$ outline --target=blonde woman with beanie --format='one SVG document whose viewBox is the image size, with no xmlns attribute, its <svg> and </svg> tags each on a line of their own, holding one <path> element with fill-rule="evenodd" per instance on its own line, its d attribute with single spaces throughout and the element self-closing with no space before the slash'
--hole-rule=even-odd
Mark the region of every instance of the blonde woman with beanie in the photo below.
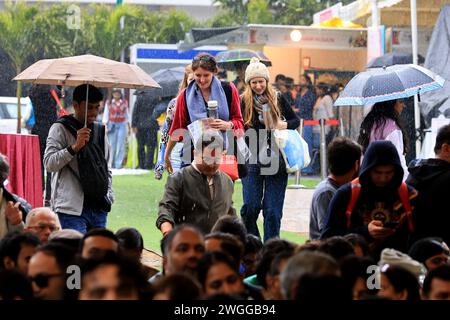
<svg viewBox="0 0 450 320">
<path fill-rule="evenodd" d="M 264 224 L 264 241 L 274 238 L 279 237 L 283 206 L 288 177 L 283 159 L 274 142 L 273 129 L 296 129 L 299 125 L 299 120 L 284 97 L 269 85 L 269 72 L 266 66 L 253 57 L 245 72 L 245 90 L 241 97 L 241 106 L 244 122 L 244 126 L 247 136 L 257 138 L 257 144 L 250 141 L 249 145 L 252 156 L 247 166 L 248 170 L 247 176 L 242 179 L 243 189 L 243 206 L 241 210 L 241 215 L 248 232 L 261 237 L 256 223 L 261 209 L 263 210 Z"/>
</svg>

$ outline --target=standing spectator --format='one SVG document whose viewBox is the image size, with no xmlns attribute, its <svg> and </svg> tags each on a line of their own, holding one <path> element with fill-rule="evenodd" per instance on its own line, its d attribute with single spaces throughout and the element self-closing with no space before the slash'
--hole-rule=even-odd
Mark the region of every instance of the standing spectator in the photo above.
<svg viewBox="0 0 450 320">
<path fill-rule="evenodd" d="M 299 118 L 306 120 L 313 120 L 313 110 L 316 100 L 316 96 L 312 88 L 312 83 L 311 78 L 307 74 L 303 74 L 300 78 L 300 91 L 296 98 L 295 103 L 294 111 Z M 303 136 L 308 145 L 309 153 L 312 156 L 313 139 L 312 126 L 308 125 L 303 127 Z M 312 167 L 308 166 L 306 169 L 302 169 L 302 173 L 309 174 L 313 173 Z"/>
<path fill-rule="evenodd" d="M 288 178 L 284 161 L 278 149 L 272 150 L 274 144 L 273 129 L 296 129 L 299 125 L 299 121 L 288 102 L 269 85 L 269 72 L 266 66 L 256 59 L 252 59 L 246 71 L 245 80 L 247 85 L 242 98 L 242 112 L 244 116 L 245 130 L 252 130 L 256 132 L 258 151 L 252 150 L 252 154 L 257 156 L 255 163 L 248 164 L 248 175 L 242 179 L 243 187 L 243 206 L 241 210 L 241 215 L 248 232 L 261 237 L 256 223 L 261 209 L 263 210 L 264 222 L 264 242 L 279 235 L 285 194 Z"/>
<path fill-rule="evenodd" d="M 209 233 L 216 222 L 222 215 L 235 215 L 235 210 L 232 205 L 233 184 L 230 178 L 224 173 L 218 170 L 223 146 L 223 141 L 221 135 L 215 130 L 211 130 L 205 132 L 197 142 L 192 165 L 184 168 L 169 177 L 166 184 L 163 198 L 159 204 L 159 215 L 155 225 L 164 235 L 172 229 L 175 224 L 188 223 L 196 226 L 205 234 Z"/>
<path fill-rule="evenodd" d="M 74 229 L 84 233 L 93 228 L 105 228 L 107 219 L 107 212 L 110 211 L 113 200 L 112 187 L 112 175 L 108 164 L 107 182 L 108 186 L 107 194 L 101 198 L 96 198 L 84 193 L 81 183 L 78 178 L 83 168 L 79 168 L 77 154 L 89 143 L 97 143 L 90 140 L 94 122 L 98 113 L 98 109 L 103 96 L 99 89 L 90 84 L 87 111 L 87 127 L 83 126 L 85 120 L 87 85 L 80 85 L 73 91 L 73 105 L 76 115 L 67 117 L 67 121 L 77 129 L 76 138 L 64 123 L 56 123 L 51 127 L 47 141 L 47 146 L 44 158 L 44 163 L 47 170 L 55 173 L 52 177 L 52 208 L 58 215 L 64 229 Z M 110 146 L 105 133 L 104 146 L 105 166 L 109 163 L 110 155 Z"/>
<path fill-rule="evenodd" d="M 282 88 L 282 87 L 285 88 L 285 86 L 286 76 L 283 74 L 277 74 L 275 78 L 275 83 L 273 85 L 274 89 L 275 89 L 281 92 L 283 91 Z"/>
<path fill-rule="evenodd" d="M 322 233 L 322 238 L 327 238 L 336 235 L 344 235 L 350 233 L 357 233 L 363 235 L 369 243 L 374 257 L 378 258 L 381 251 L 385 248 L 391 248 L 406 252 L 408 237 L 411 233 L 414 226 L 412 219 L 413 212 L 408 211 L 414 208 L 417 195 L 417 191 L 409 186 L 402 184 L 403 170 L 396 148 L 390 141 L 375 141 L 369 145 L 363 160 L 358 179 L 338 189 L 329 206 L 326 221 L 326 225 Z M 359 188 L 359 194 L 356 198 L 355 188 Z M 407 198 L 402 201 L 401 196 Z"/>
<path fill-rule="evenodd" d="M 344 137 L 340 137 L 333 140 L 328 147 L 327 153 L 329 168 L 329 173 L 328 178 L 319 183 L 314 192 L 310 208 L 310 222 L 309 235 L 311 240 L 318 240 L 325 225 L 326 214 L 331 200 L 339 187 L 353 180 L 357 175 L 360 167 L 361 147 L 350 139 Z"/>
<path fill-rule="evenodd" d="M 192 59 L 192 69 L 194 73 L 194 81 L 189 83 L 188 87 L 179 94 L 175 113 L 169 134 L 170 138 L 167 147 L 164 160 L 165 166 L 169 174 L 173 173 L 170 155 L 177 141 L 181 141 L 187 132 L 187 126 L 195 121 L 207 118 L 207 101 L 214 100 L 218 102 L 218 118 L 210 121 L 209 125 L 211 129 L 220 130 L 224 135 L 226 131 L 232 131 L 236 136 L 242 133 L 243 125 L 240 107 L 240 100 L 238 92 L 235 86 L 231 83 L 221 82 L 216 76 L 218 70 L 216 61 L 213 56 L 207 53 L 201 53 Z M 183 151 L 189 153 L 183 155 L 184 160 L 187 158 L 192 159 L 192 148 L 184 148 Z M 189 165 L 189 162 L 182 165 Z"/>
<path fill-rule="evenodd" d="M 161 133 L 159 148 L 158 162 L 155 168 L 155 179 L 161 179 L 164 171 L 164 160 L 168 142 L 169 140 L 169 134 L 172 124 L 176 109 L 177 97 L 174 97 L 169 103 L 167 107 L 165 121 Z M 171 160 L 172 166 L 175 171 L 181 167 L 181 153 L 183 145 L 182 143 L 177 143 L 174 147 L 171 154 Z M 182 92 L 194 78 L 194 76 L 191 63 L 185 67 L 184 73 L 184 77 L 180 85 L 180 92 Z"/>
<path fill-rule="evenodd" d="M 432 159 L 416 160 L 410 164 L 409 170 L 410 174 L 406 182 L 417 189 L 419 193 L 417 214 L 415 218 L 417 227 L 414 234 L 413 239 L 419 239 L 425 237 L 441 237 L 448 245 L 450 242 L 450 233 L 448 229 L 450 225 L 450 220 L 448 198 L 448 192 L 450 189 L 450 125 L 446 125 L 439 130 L 437 135 L 435 147 L 436 158 Z"/>
<path fill-rule="evenodd" d="M 138 92 L 135 105 L 133 109 L 132 118 L 132 129 L 136 136 L 138 147 L 138 167 L 142 169 L 150 169 L 153 162 L 154 146 L 152 149 L 152 137 L 156 137 L 158 129 L 158 124 L 156 120 L 152 118 L 153 111 L 158 101 L 156 94 L 150 91 L 150 92 Z"/>
<path fill-rule="evenodd" d="M 32 209 L 30 204 L 23 199 L 14 194 L 10 193 L 6 188 L 4 184 L 8 177 L 10 169 L 9 164 L 5 156 L 0 153 L 0 240 L 9 232 L 17 230 L 23 230 L 24 226 L 23 221 L 26 217 L 29 211 Z"/>
<path fill-rule="evenodd" d="M 295 103 L 295 96 L 294 98 L 292 92 L 294 88 L 294 82 L 293 78 L 289 77 L 286 77 L 285 80 L 286 91 L 287 92 L 283 93 L 283 96 L 290 106 L 293 108 L 293 107 Z"/>
<path fill-rule="evenodd" d="M 408 153 L 408 137 L 404 129 L 404 126 L 400 119 L 400 115 L 403 110 L 405 105 L 403 100 L 400 99 L 394 100 L 379 102 L 374 105 L 361 124 L 358 142 L 363 148 L 364 154 L 370 142 L 381 140 L 391 141 L 395 146 L 399 156 L 404 173 L 403 181 L 407 178 L 408 174 L 406 163 L 405 154 Z"/>
<path fill-rule="evenodd" d="M 43 160 L 46 147 L 46 143 L 50 128 L 57 119 L 58 118 L 57 111 L 57 105 L 51 94 L 51 86 L 36 84 L 30 87 L 29 96 L 33 106 L 35 119 L 35 123 L 31 130 L 31 134 L 39 135 L 39 137 L 41 164 L 42 186 L 42 190 L 45 190 L 45 206 L 50 206 L 51 192 L 51 172 L 47 172 L 46 176 L 44 173 L 44 162 Z"/>
<path fill-rule="evenodd" d="M 122 168 L 122 166 L 125 154 L 125 147 L 127 132 L 130 131 L 128 103 L 123 97 L 120 89 L 114 89 L 112 93 L 112 99 L 107 101 L 105 106 L 102 123 L 107 126 L 108 138 L 111 144 L 112 150 L 111 155 L 112 167 L 118 169 Z"/>
</svg>

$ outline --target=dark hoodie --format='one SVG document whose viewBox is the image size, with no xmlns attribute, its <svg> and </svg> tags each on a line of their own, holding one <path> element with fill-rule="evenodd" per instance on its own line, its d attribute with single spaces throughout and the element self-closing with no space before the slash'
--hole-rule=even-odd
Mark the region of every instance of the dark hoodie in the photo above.
<svg viewBox="0 0 450 320">
<path fill-rule="evenodd" d="M 403 171 L 397 151 L 394 145 L 389 141 L 375 141 L 370 144 L 365 154 L 361 167 L 359 177 L 361 188 L 360 194 L 352 213 L 351 218 L 351 227 L 347 228 L 346 210 L 351 197 L 351 184 L 349 183 L 339 188 L 332 200 L 328 209 L 326 226 L 322 234 L 322 238 L 351 233 L 357 233 L 362 235 L 366 238 L 370 245 L 374 256 L 377 257 L 383 248 L 392 248 L 405 252 L 407 248 L 408 234 L 405 211 L 399 198 L 398 189 L 402 182 L 403 175 Z M 381 220 L 387 222 L 399 222 L 394 234 L 382 240 L 376 240 L 369 235 L 368 228 L 368 224 L 373 220 Z M 376 187 L 372 182 L 370 175 L 370 171 L 375 167 L 382 165 L 394 165 L 395 169 L 394 177 L 388 185 L 384 187 Z M 417 193 L 414 189 L 409 188 L 411 205 L 414 207 L 414 203 Z"/>
<path fill-rule="evenodd" d="M 446 161 L 438 159 L 428 159 L 424 160 L 416 160 L 411 163 L 409 167 L 410 174 L 406 182 L 417 189 L 419 193 L 418 202 L 418 210 L 416 210 L 414 217 L 416 227 L 412 240 L 417 240 L 425 237 L 434 236 L 441 237 L 448 244 L 450 244 L 450 207 L 448 198 L 450 189 L 450 163 Z"/>
</svg>

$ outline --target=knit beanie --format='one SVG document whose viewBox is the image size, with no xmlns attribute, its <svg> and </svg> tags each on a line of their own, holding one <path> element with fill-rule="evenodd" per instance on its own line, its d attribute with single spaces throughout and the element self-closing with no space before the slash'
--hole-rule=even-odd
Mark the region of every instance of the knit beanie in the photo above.
<svg viewBox="0 0 450 320">
<path fill-rule="evenodd" d="M 269 82 L 269 72 L 267 68 L 264 64 L 260 62 L 258 58 L 254 57 L 250 59 L 250 63 L 247 67 L 245 73 L 245 83 L 247 84 L 254 78 L 261 77 L 265 79 Z"/>
<path fill-rule="evenodd" d="M 386 264 L 401 267 L 405 269 L 415 275 L 418 279 L 424 276 L 426 272 L 425 266 L 421 263 L 413 259 L 408 255 L 394 249 L 387 248 L 382 251 L 381 256 L 379 263 L 378 263 L 380 267 Z"/>
<path fill-rule="evenodd" d="M 430 237 L 431 238 L 425 238 L 418 241 L 413 244 L 409 251 L 409 255 L 414 259 L 422 263 L 425 263 L 425 261 L 434 256 L 444 253 L 448 254 L 449 253 L 448 249 L 444 243 L 442 239 Z"/>
</svg>

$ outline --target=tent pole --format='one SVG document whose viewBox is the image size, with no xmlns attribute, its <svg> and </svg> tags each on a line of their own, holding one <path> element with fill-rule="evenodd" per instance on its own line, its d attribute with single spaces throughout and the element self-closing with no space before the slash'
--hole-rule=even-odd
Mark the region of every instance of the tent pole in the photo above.
<svg viewBox="0 0 450 320">
<path fill-rule="evenodd" d="M 411 24 L 412 46 L 413 64 L 418 65 L 418 42 L 417 19 L 417 5 L 416 0 L 410 0 L 411 14 Z M 420 128 L 420 112 L 418 102 L 418 97 L 416 94 L 414 97 L 414 116 L 415 120 L 416 154 L 416 159 L 420 152 L 421 146 L 421 142 L 419 138 L 418 139 L 418 135 Z"/>
</svg>

